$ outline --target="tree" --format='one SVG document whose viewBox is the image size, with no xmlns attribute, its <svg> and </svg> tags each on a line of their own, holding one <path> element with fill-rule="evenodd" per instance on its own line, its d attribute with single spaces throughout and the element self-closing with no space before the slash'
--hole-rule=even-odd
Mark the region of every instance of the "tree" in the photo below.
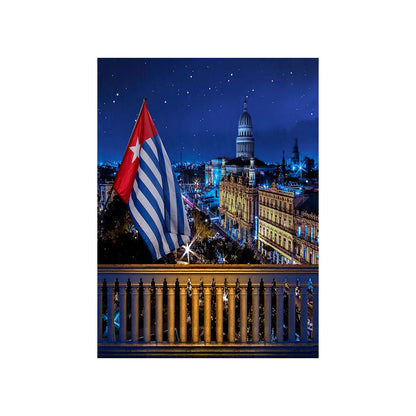
<svg viewBox="0 0 416 416">
<path fill-rule="evenodd" d="M 192 215 L 194 226 L 194 232 L 198 240 L 202 242 L 207 242 L 208 238 L 212 236 L 213 232 L 211 225 L 211 222 L 209 216 L 202 212 L 194 208 L 190 212 L 191 217 Z"/>
<path fill-rule="evenodd" d="M 105 212 L 98 217 L 98 264 L 141 264 L 154 263 L 150 252 L 140 235 L 135 229 L 134 225 L 130 217 L 126 204 L 117 196 L 109 203 Z"/>
</svg>

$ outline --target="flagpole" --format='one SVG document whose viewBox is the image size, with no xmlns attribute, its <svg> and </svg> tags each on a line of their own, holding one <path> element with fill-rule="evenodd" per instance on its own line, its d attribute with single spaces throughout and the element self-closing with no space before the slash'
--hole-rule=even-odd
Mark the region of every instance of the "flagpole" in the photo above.
<svg viewBox="0 0 416 416">
<path fill-rule="evenodd" d="M 141 107 L 132 131 L 125 151 L 123 154 L 123 157 L 126 152 L 128 148 L 131 138 L 138 122 L 143 108 L 144 103 L 147 101 L 147 97 L 146 96 L 143 100 Z M 114 181 L 109 192 L 108 198 L 106 200 L 103 208 L 99 215 L 100 215 L 100 219 L 105 212 L 107 207 L 108 202 L 111 198 L 114 188 Z"/>
</svg>

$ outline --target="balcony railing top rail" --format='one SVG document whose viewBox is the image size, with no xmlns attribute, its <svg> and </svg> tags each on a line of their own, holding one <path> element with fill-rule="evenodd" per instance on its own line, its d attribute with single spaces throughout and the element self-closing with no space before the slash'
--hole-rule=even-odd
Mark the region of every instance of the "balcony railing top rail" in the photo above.
<svg viewBox="0 0 416 416">
<path fill-rule="evenodd" d="M 149 283 L 158 280 L 162 281 L 166 279 L 167 283 L 184 282 L 190 279 L 192 283 L 211 283 L 214 278 L 217 281 L 227 280 L 227 284 L 235 284 L 238 278 L 240 285 L 244 285 L 248 284 L 249 280 L 253 283 L 259 283 L 262 279 L 264 284 L 281 283 L 286 283 L 290 286 L 295 284 L 300 277 L 304 284 L 311 279 L 313 285 L 318 285 L 318 266 L 310 265 L 306 266 L 292 265 L 200 265 L 181 265 L 173 264 L 171 265 L 98 265 L 98 283 L 101 284 L 108 277 L 117 278 L 119 282 L 126 283 L 129 279 L 133 284 L 138 282 Z"/>
</svg>

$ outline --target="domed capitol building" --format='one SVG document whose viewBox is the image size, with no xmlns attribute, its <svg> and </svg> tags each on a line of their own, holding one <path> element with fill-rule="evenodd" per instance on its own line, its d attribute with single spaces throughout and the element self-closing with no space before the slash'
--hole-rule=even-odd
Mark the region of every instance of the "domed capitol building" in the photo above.
<svg viewBox="0 0 416 416">
<path fill-rule="evenodd" d="M 243 109 L 238 122 L 238 129 L 236 141 L 236 153 L 235 158 L 218 157 L 205 166 L 205 184 L 210 190 L 211 195 L 219 195 L 218 205 L 221 218 L 221 224 L 233 238 L 240 240 L 242 244 L 252 243 L 256 234 L 256 221 L 258 209 L 258 190 L 257 185 L 270 185 L 275 177 L 276 165 L 268 165 L 254 156 L 254 139 L 252 118 L 247 109 L 247 102 L 245 99 Z"/>
<path fill-rule="evenodd" d="M 269 166 L 264 162 L 254 157 L 254 140 L 252 119 L 247 109 L 247 101 L 245 100 L 242 114 L 240 116 L 238 124 L 238 134 L 236 140 L 236 154 L 235 158 L 230 158 L 222 156 L 213 159 L 210 163 L 205 165 L 205 187 L 218 187 L 221 179 L 225 176 L 231 174 L 249 176 L 250 165 L 254 165 L 254 172 L 255 176 L 263 176 L 257 180 L 260 184 L 271 185 L 271 179 L 266 175 L 271 173 L 272 177 L 277 166 L 273 165 Z"/>
</svg>

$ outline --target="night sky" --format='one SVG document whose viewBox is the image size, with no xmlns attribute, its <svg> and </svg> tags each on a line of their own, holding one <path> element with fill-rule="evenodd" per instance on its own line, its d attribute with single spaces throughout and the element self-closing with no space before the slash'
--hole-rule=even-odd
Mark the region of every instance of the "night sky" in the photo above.
<svg viewBox="0 0 416 416">
<path fill-rule="evenodd" d="M 179 161 L 182 150 L 182 161 L 208 161 L 218 156 L 235 157 L 235 144 L 239 117 L 243 109 L 243 101 L 247 99 L 248 111 L 252 118 L 256 157 L 266 162 L 281 162 L 283 149 L 286 159 L 291 155 L 295 138 L 298 138 L 300 155 L 314 158 L 318 163 L 318 59 L 177 59 L 115 59 L 103 58 L 98 60 L 98 162 L 120 162 L 127 145 L 144 97 L 146 97 L 149 111 L 172 162 Z"/>
</svg>

